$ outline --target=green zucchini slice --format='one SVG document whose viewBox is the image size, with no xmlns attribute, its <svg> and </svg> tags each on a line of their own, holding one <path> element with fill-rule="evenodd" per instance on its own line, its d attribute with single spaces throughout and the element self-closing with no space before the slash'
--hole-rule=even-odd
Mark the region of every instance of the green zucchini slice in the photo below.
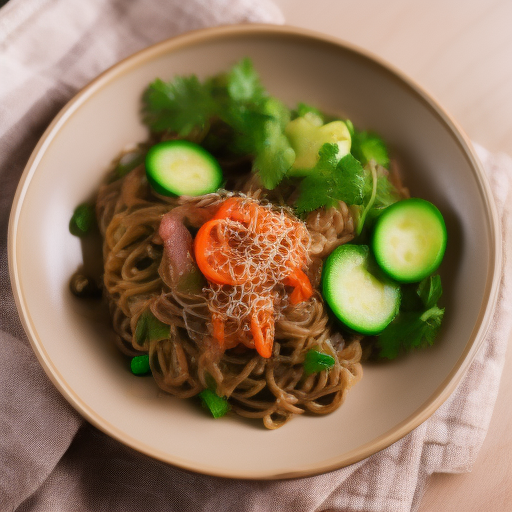
<svg viewBox="0 0 512 512">
<path fill-rule="evenodd" d="M 405 283 L 418 282 L 434 272 L 441 263 L 446 249 L 447 235 L 445 223 L 443 217 L 437 208 L 431 203 L 425 200 L 417 198 L 411 198 L 396 203 L 387 208 L 378 219 L 375 226 L 372 239 L 372 248 L 377 262 L 387 275 L 400 282 Z"/>
<path fill-rule="evenodd" d="M 183 140 L 174 140 L 161 142 L 151 147 L 147 154 L 145 161 L 146 173 L 149 183 L 157 193 L 168 196 L 198 196 L 216 191 L 220 186 L 223 180 L 222 171 L 216 159 L 202 147 L 194 143 Z"/>
<path fill-rule="evenodd" d="M 327 259 L 324 265 L 322 280 L 322 289 L 324 298 L 334 314 L 346 327 L 361 334 L 372 335 L 378 334 L 391 322 L 398 312 L 401 298 L 400 286 L 382 274 L 371 258 L 369 247 L 364 245 L 345 244 L 334 250 Z"/>
</svg>

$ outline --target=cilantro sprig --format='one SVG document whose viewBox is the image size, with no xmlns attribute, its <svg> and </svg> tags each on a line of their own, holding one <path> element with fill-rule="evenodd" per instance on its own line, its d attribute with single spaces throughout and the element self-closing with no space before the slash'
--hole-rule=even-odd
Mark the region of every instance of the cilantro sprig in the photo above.
<svg viewBox="0 0 512 512">
<path fill-rule="evenodd" d="M 321 207 L 327 207 L 336 206 L 339 201 L 343 201 L 348 205 L 352 206 L 356 218 L 357 234 L 361 234 L 366 220 L 376 218 L 384 208 L 399 200 L 398 192 L 389 181 L 382 168 L 378 168 L 372 160 L 365 168 L 351 153 L 338 160 L 337 158 L 338 148 L 337 144 L 324 144 L 319 151 L 319 162 L 300 183 L 300 193 L 295 205 L 298 213 L 310 212 Z"/>
<path fill-rule="evenodd" d="M 432 345 L 439 331 L 444 314 L 444 308 L 440 308 L 437 303 L 442 294 L 442 288 L 440 276 L 436 275 L 428 277 L 412 288 L 405 288 L 402 299 L 401 310 L 395 319 L 377 338 L 376 344 L 379 357 L 393 359 L 405 352 L 415 349 Z"/>
<path fill-rule="evenodd" d="M 209 131 L 204 142 L 205 146 L 211 145 L 216 151 L 253 156 L 252 170 L 258 174 L 264 187 L 273 190 L 287 175 L 295 160 L 295 153 L 285 133 L 285 129 L 291 118 L 311 114 L 317 116 L 320 122 L 325 121 L 325 115 L 315 107 L 301 102 L 293 111 L 267 92 L 253 66 L 251 60 L 246 58 L 234 65 L 230 71 L 202 81 L 195 76 L 179 76 L 168 82 L 158 79 L 149 85 L 143 96 L 143 120 L 154 133 L 171 133 L 183 137 L 189 137 L 196 132 L 203 133 L 214 125 L 222 128 L 222 138 Z M 396 201 L 398 197 L 393 187 L 378 166 L 388 167 L 389 163 L 387 148 L 382 140 L 372 132 L 358 131 L 350 121 L 346 121 L 352 140 L 351 154 L 341 158 L 337 157 L 338 148 L 336 144 L 324 144 L 320 150 L 318 163 L 300 183 L 300 193 L 296 203 L 297 213 L 305 213 L 322 207 L 336 206 L 340 200 L 353 207 L 356 220 L 358 235 L 362 231 L 364 224 L 378 215 L 382 209 Z"/>
<path fill-rule="evenodd" d="M 368 164 L 371 160 L 387 169 L 390 163 L 387 146 L 384 141 L 375 132 L 361 131 L 356 129 L 350 120 L 347 120 L 346 123 L 351 135 L 351 152 L 355 158 L 359 160 L 364 165 Z"/>
<path fill-rule="evenodd" d="M 338 161 L 337 156 L 339 147 L 335 144 L 326 143 L 320 149 L 318 163 L 300 183 L 300 194 L 296 203 L 297 212 L 302 213 L 312 211 L 323 206 L 329 207 L 336 205 L 340 200 L 350 204 L 362 205 L 368 180 L 367 174 L 361 165 L 352 155 L 348 154 Z"/>
<path fill-rule="evenodd" d="M 172 82 L 165 82 L 159 79 L 150 84 L 143 96 L 143 120 L 153 132 L 158 133 L 167 131 L 174 132 L 183 137 L 189 135 L 195 127 L 203 129 L 218 110 L 218 104 L 213 95 L 212 81 L 208 81 L 202 84 L 196 76 L 183 77 L 178 75 Z"/>
<path fill-rule="evenodd" d="M 230 149 L 242 154 L 250 154 L 254 156 L 253 170 L 260 175 L 263 185 L 272 190 L 282 179 L 293 163 L 295 154 L 284 133 L 284 127 L 290 118 L 290 111 L 285 105 L 268 95 L 249 59 L 244 59 L 231 68 L 230 72 L 201 82 L 196 76 L 176 77 L 170 83 L 158 79 L 149 86 L 143 96 L 143 120 L 154 133 L 171 132 L 183 137 L 190 135 L 195 129 L 203 130 L 214 122 L 222 122 L 229 130 L 229 135 L 226 139 L 226 144 Z"/>
</svg>

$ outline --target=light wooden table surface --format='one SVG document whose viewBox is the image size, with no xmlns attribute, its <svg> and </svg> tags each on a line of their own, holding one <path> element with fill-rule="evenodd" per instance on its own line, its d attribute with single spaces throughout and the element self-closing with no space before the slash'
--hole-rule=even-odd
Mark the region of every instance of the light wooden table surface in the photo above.
<svg viewBox="0 0 512 512">
<path fill-rule="evenodd" d="M 287 24 L 298 26 L 335 36 L 374 53 L 404 72 L 430 92 L 455 118 L 472 140 L 494 151 L 502 151 L 512 156 L 512 0 L 274 0 L 284 14 Z M 430 477 L 420 508 L 420 512 L 512 512 L 512 401 L 509 397 L 509 391 L 512 387 L 512 351 L 509 347 L 499 393 L 487 436 L 471 473 L 459 475 L 438 474 Z"/>
</svg>

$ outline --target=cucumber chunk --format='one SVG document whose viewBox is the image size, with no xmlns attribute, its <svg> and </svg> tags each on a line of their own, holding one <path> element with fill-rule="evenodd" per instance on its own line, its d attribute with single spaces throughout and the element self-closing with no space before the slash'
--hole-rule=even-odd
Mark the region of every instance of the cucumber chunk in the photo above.
<svg viewBox="0 0 512 512">
<path fill-rule="evenodd" d="M 199 145 L 185 140 L 174 140 L 161 142 L 151 147 L 147 154 L 145 161 L 146 173 L 149 183 L 157 193 L 168 196 L 198 196 L 216 191 L 220 186 L 223 180 L 222 171 L 218 163 L 212 155 Z"/>
<path fill-rule="evenodd" d="M 372 247 L 377 262 L 387 275 L 400 282 L 405 283 L 418 282 L 434 272 L 442 261 L 446 248 L 447 234 L 444 220 L 438 209 L 431 203 L 425 200 L 417 198 L 411 198 L 396 203 L 387 208 L 377 221 L 373 232 Z"/>
<path fill-rule="evenodd" d="M 307 176 L 313 167 L 318 163 L 319 157 L 319 151 L 324 143 L 330 143 L 337 144 L 339 149 L 337 156 L 338 160 L 350 152 L 351 144 L 351 139 L 349 131 L 345 123 L 340 120 L 324 124 L 322 120 L 318 115 L 309 112 L 303 117 L 299 117 L 288 123 L 285 129 L 285 134 L 295 152 L 295 160 L 292 166 L 288 172 L 288 176 Z"/>
<path fill-rule="evenodd" d="M 400 286 L 383 275 L 371 259 L 369 247 L 364 245 L 345 244 L 334 250 L 327 259 L 324 265 L 322 280 L 322 289 L 324 298 L 337 318 L 347 327 L 361 334 L 372 335 L 378 334 L 391 322 L 398 312 L 401 298 Z"/>
</svg>

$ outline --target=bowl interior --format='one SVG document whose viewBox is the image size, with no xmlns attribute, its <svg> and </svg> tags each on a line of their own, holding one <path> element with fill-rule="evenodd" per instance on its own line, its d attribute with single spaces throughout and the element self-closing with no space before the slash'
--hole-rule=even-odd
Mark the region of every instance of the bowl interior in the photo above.
<svg viewBox="0 0 512 512">
<path fill-rule="evenodd" d="M 417 89 L 380 64 L 349 48 L 291 31 L 274 28 L 232 28 L 197 33 L 157 45 L 115 66 L 79 94 L 66 108 L 49 129 L 29 162 L 13 213 L 12 276 L 21 314 L 33 346 L 45 369 L 67 399 L 91 422 L 121 441 L 152 456 L 189 469 L 224 476 L 254 478 L 276 478 L 316 473 L 357 461 L 395 441 L 427 417 L 453 389 L 481 337 L 485 310 L 495 274 L 495 233 L 487 189 L 463 140 L 443 113 Z M 386 364 L 365 365 L 363 379 L 351 390 L 343 407 L 326 417 L 297 417 L 277 431 L 267 431 L 256 423 L 232 417 L 212 421 L 191 401 L 182 401 L 161 393 L 151 379 L 132 377 L 123 358 L 111 344 L 107 315 L 74 298 L 68 290 L 69 278 L 82 262 L 82 243 L 68 232 L 69 217 L 76 205 L 92 196 L 111 161 L 125 145 L 146 139 L 147 133 L 139 118 L 141 92 L 156 76 L 166 80 L 177 74 L 195 73 L 202 78 L 223 70 L 245 56 L 250 57 L 269 91 L 292 106 L 302 100 L 328 112 L 349 117 L 357 127 L 375 130 L 383 136 L 402 165 L 404 181 L 413 194 L 433 201 L 445 215 L 449 236 L 447 255 L 441 269 L 446 313 L 443 330 L 435 347 Z"/>
</svg>

